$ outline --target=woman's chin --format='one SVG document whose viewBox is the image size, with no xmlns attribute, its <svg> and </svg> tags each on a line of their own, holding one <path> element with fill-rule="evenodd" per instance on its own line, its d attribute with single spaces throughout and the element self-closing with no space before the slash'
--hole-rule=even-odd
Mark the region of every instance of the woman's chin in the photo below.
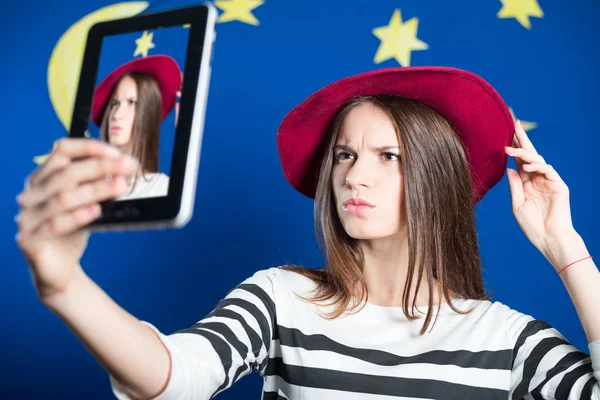
<svg viewBox="0 0 600 400">
<path fill-rule="evenodd" d="M 368 222 L 366 221 L 354 221 L 350 222 L 346 221 L 342 225 L 347 235 L 357 240 L 373 240 L 386 238 L 394 235 L 395 231 L 389 227 L 383 227 L 381 223 L 377 223 L 373 221 Z"/>
<path fill-rule="evenodd" d="M 372 231 L 368 229 L 359 229 L 351 227 L 346 227 L 346 231 L 347 235 L 357 240 L 372 240 L 381 238 L 385 236 Z"/>
<path fill-rule="evenodd" d="M 118 147 L 124 147 L 127 143 L 127 142 L 116 137 L 111 137 L 110 140 L 110 144 L 111 144 Z"/>
</svg>

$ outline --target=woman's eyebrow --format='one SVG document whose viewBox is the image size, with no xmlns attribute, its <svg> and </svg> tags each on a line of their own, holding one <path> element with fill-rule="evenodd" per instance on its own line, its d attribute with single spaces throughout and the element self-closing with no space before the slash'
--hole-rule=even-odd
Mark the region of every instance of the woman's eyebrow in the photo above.
<svg viewBox="0 0 600 400">
<path fill-rule="evenodd" d="M 124 96 L 124 100 L 134 100 L 134 101 L 136 100 L 136 96 Z M 116 95 L 111 99 L 116 100 L 120 100 L 120 98 Z"/>
<path fill-rule="evenodd" d="M 373 150 L 382 151 L 395 149 L 399 150 L 400 148 L 399 146 L 395 145 L 387 145 L 389 146 L 385 146 L 377 147 L 373 148 Z"/>
<path fill-rule="evenodd" d="M 387 145 L 385 146 L 371 147 L 371 150 L 378 151 L 384 151 L 388 150 L 395 149 L 399 150 L 401 148 L 397 145 Z M 334 150 L 339 150 L 354 151 L 354 150 L 351 146 L 340 144 L 342 145 L 335 145 Z"/>
</svg>

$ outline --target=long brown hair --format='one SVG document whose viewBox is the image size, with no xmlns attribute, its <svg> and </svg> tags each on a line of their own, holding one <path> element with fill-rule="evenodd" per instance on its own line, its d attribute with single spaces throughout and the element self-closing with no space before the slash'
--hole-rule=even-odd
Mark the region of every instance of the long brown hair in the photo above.
<svg viewBox="0 0 600 400">
<path fill-rule="evenodd" d="M 122 76 L 114 86 L 111 94 L 109 98 L 109 104 L 119 83 L 126 77 L 131 77 L 135 82 L 137 89 L 137 101 L 135 107 L 135 115 L 131 137 L 132 145 L 131 155 L 139 161 L 143 173 L 159 172 L 159 154 L 160 128 L 162 121 L 162 101 L 160 87 L 154 77 L 144 73 L 130 73 Z M 109 141 L 108 130 L 108 122 L 110 111 L 110 106 L 106 106 L 100 129 L 100 139 L 107 142 Z"/>
<path fill-rule="evenodd" d="M 425 104 L 406 98 L 382 95 L 361 97 L 353 100 L 341 110 L 331 124 L 327 146 L 320 167 L 314 207 L 314 220 L 317 239 L 325 258 L 325 268 L 314 269 L 288 264 L 281 268 L 299 273 L 313 280 L 317 285 L 314 296 L 305 299 L 315 303 L 327 301 L 335 308 L 326 318 L 337 318 L 345 312 L 356 310 L 359 305 L 368 301 L 368 292 L 362 272 L 364 257 L 357 241 L 346 233 L 338 217 L 332 185 L 332 172 L 334 160 L 334 148 L 345 116 L 356 106 L 369 102 L 387 114 L 395 126 L 403 156 L 401 172 L 404 176 L 404 206 L 407 219 L 409 256 L 408 269 L 403 295 L 403 308 L 405 316 L 410 320 L 418 319 L 414 312 L 422 275 L 426 274 L 429 290 L 429 306 L 420 335 L 424 334 L 432 319 L 434 280 L 440 284 L 438 308 L 444 298 L 455 312 L 463 314 L 469 313 L 458 310 L 451 302 L 451 294 L 464 299 L 487 300 L 491 297 L 485 293 L 476 229 L 473 196 L 468 160 L 458 135 L 446 119 Z M 418 273 L 416 290 L 412 302 L 412 314 L 408 313 L 413 276 Z"/>
</svg>

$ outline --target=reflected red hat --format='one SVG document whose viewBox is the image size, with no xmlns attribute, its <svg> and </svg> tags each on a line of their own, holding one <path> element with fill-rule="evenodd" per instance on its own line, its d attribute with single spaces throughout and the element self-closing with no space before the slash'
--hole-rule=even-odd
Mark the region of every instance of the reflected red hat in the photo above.
<svg viewBox="0 0 600 400">
<path fill-rule="evenodd" d="M 435 110 L 449 121 L 461 137 L 468 158 L 474 192 L 473 197 L 476 205 L 492 187 L 501 180 L 505 172 L 508 158 L 503 147 L 511 144 L 515 128 L 512 116 L 505 102 L 492 86 L 480 77 L 470 72 L 450 67 L 420 66 L 379 69 L 341 79 L 318 90 L 287 114 L 280 125 L 277 135 L 277 146 L 285 179 L 298 191 L 311 199 L 315 196 L 320 163 L 325 151 L 326 138 L 332 119 L 353 97 L 369 95 L 396 95 L 420 101 Z"/>
<path fill-rule="evenodd" d="M 162 120 L 172 110 L 176 102 L 177 92 L 181 89 L 182 79 L 182 73 L 176 61 L 171 57 L 164 55 L 153 55 L 132 60 L 120 66 L 111 72 L 97 87 L 95 91 L 92 106 L 92 120 L 98 126 L 100 126 L 106 105 L 114 86 L 122 76 L 128 73 L 139 72 L 146 73 L 154 77 L 157 81 L 160 88 L 162 101 Z"/>
</svg>

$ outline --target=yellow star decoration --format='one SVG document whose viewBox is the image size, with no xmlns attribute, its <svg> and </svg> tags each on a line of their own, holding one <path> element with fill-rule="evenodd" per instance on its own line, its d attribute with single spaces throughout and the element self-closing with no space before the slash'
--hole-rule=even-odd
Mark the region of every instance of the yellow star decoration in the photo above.
<svg viewBox="0 0 600 400">
<path fill-rule="evenodd" d="M 45 163 L 50 155 L 53 153 L 56 148 L 58 144 L 58 141 L 55 141 L 53 145 L 52 151 L 48 154 L 37 156 L 35 156 L 33 160 L 35 164 L 41 165 Z"/>
<path fill-rule="evenodd" d="M 529 122 L 521 120 L 521 124 L 524 130 L 527 132 L 530 130 L 536 129 L 537 127 L 537 123 L 533 122 Z M 512 109 L 512 108 L 509 107 L 510 112 L 514 122 L 518 121 L 517 120 L 517 119 Z"/>
<path fill-rule="evenodd" d="M 134 53 L 134 57 L 140 54 L 144 57 L 148 56 L 149 49 L 154 48 L 155 44 L 152 41 L 153 37 L 153 33 L 148 34 L 148 32 L 144 31 L 141 37 L 135 40 L 137 46 Z"/>
<path fill-rule="evenodd" d="M 531 29 L 531 24 L 529 17 L 543 18 L 544 13 L 537 0 L 500 0 L 503 5 L 502 9 L 497 14 L 497 18 L 515 18 L 521 25 L 527 29 Z"/>
<path fill-rule="evenodd" d="M 416 38 L 418 26 L 418 18 L 414 17 L 404 23 L 402 22 L 401 11 L 396 8 L 392 16 L 388 26 L 380 27 L 373 29 L 373 33 L 381 42 L 374 58 L 374 63 L 380 63 L 394 57 L 400 65 L 405 67 L 410 65 L 411 57 L 411 51 L 428 49 L 428 44 Z"/>
<path fill-rule="evenodd" d="M 264 4 L 264 0 L 218 0 L 213 3 L 224 12 L 219 16 L 217 23 L 234 21 L 238 21 L 256 26 L 260 25 L 258 19 L 253 15 L 251 11 Z"/>
</svg>

